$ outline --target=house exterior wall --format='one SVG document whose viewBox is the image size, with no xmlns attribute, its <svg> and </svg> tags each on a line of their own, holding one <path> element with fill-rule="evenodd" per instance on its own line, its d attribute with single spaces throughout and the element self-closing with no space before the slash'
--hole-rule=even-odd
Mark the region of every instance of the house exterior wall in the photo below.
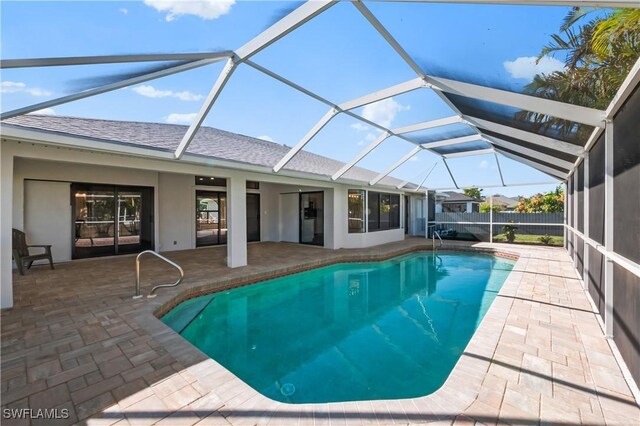
<svg viewBox="0 0 640 426">
<path fill-rule="evenodd" d="M 348 234 L 347 189 L 364 189 L 360 186 L 272 174 L 155 158 L 145 158 L 131 154 L 126 155 L 109 152 L 92 151 L 49 144 L 2 139 L 1 150 L 2 157 L 0 194 L 3 200 L 0 212 L 2 243 L 0 256 L 2 307 L 12 306 L 11 260 L 11 228 L 25 229 L 25 216 L 28 223 L 27 238 L 43 239 L 37 243 L 53 244 L 54 248 L 54 260 L 58 262 L 69 260 L 72 241 L 70 190 L 61 190 L 73 182 L 152 187 L 154 192 L 153 230 L 155 251 L 169 251 L 195 248 L 195 175 L 215 176 L 242 182 L 249 180 L 260 182 L 261 206 L 261 241 L 283 241 L 284 231 L 288 240 L 297 241 L 298 226 L 292 231 L 291 221 L 298 217 L 297 203 L 282 204 L 280 195 L 289 192 L 324 191 L 324 227 L 325 247 L 330 249 L 364 247 L 402 240 L 404 236 L 404 228 L 360 234 Z M 57 190 L 47 193 L 47 200 L 40 201 L 57 208 L 49 214 L 69 223 L 67 228 L 53 232 L 50 223 L 42 223 L 42 218 L 34 217 L 24 208 L 34 201 L 25 198 L 25 182 L 54 182 Z M 246 246 L 244 255 L 240 249 L 235 267 L 246 263 Z M 404 202 L 401 196 L 400 218 L 404 222 Z M 401 191 L 379 188 L 378 191 L 403 194 Z M 246 214 L 241 207 L 241 213 L 235 218 L 235 222 Z M 244 237 L 240 245 L 247 245 Z"/>
</svg>

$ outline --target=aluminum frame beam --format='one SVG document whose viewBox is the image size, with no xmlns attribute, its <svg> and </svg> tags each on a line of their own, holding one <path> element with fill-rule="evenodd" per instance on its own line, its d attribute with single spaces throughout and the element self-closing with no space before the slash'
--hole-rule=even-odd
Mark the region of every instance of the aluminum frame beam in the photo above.
<svg viewBox="0 0 640 426">
<path fill-rule="evenodd" d="M 339 113 L 339 110 L 335 109 L 331 109 L 326 113 L 302 139 L 283 156 L 273 168 L 273 171 L 277 173 L 318 133 L 333 117 Z"/>
<path fill-rule="evenodd" d="M 307 1 L 287 15 L 272 25 L 257 36 L 235 51 L 236 54 L 241 62 L 258 53 L 282 38 L 337 3 L 336 0 L 316 0 L 312 1 Z"/>
<path fill-rule="evenodd" d="M 418 186 L 414 191 L 415 192 L 419 192 L 419 191 L 422 187 L 428 178 L 435 168 L 437 166 L 438 162 L 436 160 L 436 162 L 431 168 L 423 179 Z"/>
<path fill-rule="evenodd" d="M 527 142 L 562 152 L 579 157 L 584 155 L 584 149 L 580 146 L 541 135 L 525 131 L 508 126 L 477 118 L 469 116 L 463 116 L 463 118 L 479 128 L 499 133 Z"/>
<path fill-rule="evenodd" d="M 335 181 L 356 165 L 356 164 L 377 147 L 383 142 L 391 136 L 391 132 L 385 132 L 377 138 L 369 145 L 359 153 L 351 160 L 347 163 L 335 173 L 331 177 L 332 180 Z"/>
<path fill-rule="evenodd" d="M 438 127 L 461 122 L 461 117 L 456 116 L 440 119 L 428 121 L 387 131 L 358 154 L 330 178 L 335 181 L 354 166 L 384 141 L 391 136 L 397 136 L 406 133 Z"/>
<path fill-rule="evenodd" d="M 447 154 L 443 154 L 443 157 L 449 159 L 454 158 L 458 158 L 470 156 L 484 155 L 491 154 L 495 153 L 495 151 L 492 147 L 487 149 L 473 150 L 454 153 Z"/>
<path fill-rule="evenodd" d="M 448 93 L 482 100 L 551 116 L 597 127 L 604 127 L 605 111 L 575 105 L 518 93 L 442 78 L 429 76 L 428 80 L 434 90 L 442 91 Z"/>
<path fill-rule="evenodd" d="M 494 156 L 496 161 L 497 168 L 501 182 L 503 187 L 506 186 L 505 183 L 499 160 L 497 153 L 494 152 Z"/>
<path fill-rule="evenodd" d="M 235 56 L 229 60 L 218 78 L 196 118 L 187 131 L 175 152 L 175 158 L 179 160 L 187 149 L 216 100 L 239 63 L 241 63 L 277 41 L 334 5 L 336 0 L 318 0 L 306 2 L 275 23 L 251 40 L 235 51 Z"/>
<path fill-rule="evenodd" d="M 237 66 L 233 58 L 230 58 L 221 72 L 196 117 L 191 124 L 182 139 L 174 154 L 175 159 L 180 159 L 194 138 L 201 125 L 231 76 L 235 70 Z"/>
<path fill-rule="evenodd" d="M 453 145 L 475 141 L 483 139 L 481 135 L 473 135 L 454 138 L 424 143 L 420 145 L 423 148 L 427 149 L 440 147 Z"/>
<path fill-rule="evenodd" d="M 540 164 L 536 162 L 519 156 L 502 150 L 498 147 L 495 147 L 496 151 L 505 157 L 510 158 L 521 163 L 526 164 L 532 167 L 537 170 L 553 177 L 563 180 L 567 178 L 568 174 L 547 166 Z"/>
<path fill-rule="evenodd" d="M 449 174 L 456 189 L 460 189 L 459 186 L 456 181 L 445 158 L 443 156 L 443 162 Z"/>
<path fill-rule="evenodd" d="M 387 88 L 350 100 L 338 105 L 340 109 L 345 111 L 357 108 L 389 98 L 398 95 L 413 91 L 425 87 L 424 81 L 419 78 L 409 80 Z"/>
<path fill-rule="evenodd" d="M 20 108 L 6 112 L 0 113 L 0 119 L 2 120 L 17 116 L 26 114 L 40 110 L 45 108 L 49 108 L 82 99 L 94 96 L 116 90 L 137 84 L 182 72 L 215 63 L 222 59 L 203 59 L 150 73 L 84 91 Z"/>
<path fill-rule="evenodd" d="M 604 222 L 605 224 L 604 235 L 604 245 L 606 250 L 610 252 L 615 252 L 614 241 L 614 223 L 615 219 L 614 202 L 614 176 L 615 172 L 614 159 L 614 146 L 615 130 L 613 120 L 608 120 L 605 130 L 605 200 Z M 613 338 L 613 330 L 614 318 L 613 314 L 614 278 L 614 271 L 612 259 L 607 258 L 604 267 L 605 288 L 604 289 L 605 309 L 604 317 L 606 337 Z"/>
<path fill-rule="evenodd" d="M 405 62 L 419 76 L 422 81 L 426 75 L 422 69 L 404 49 L 395 39 L 390 33 L 370 11 L 361 1 L 356 1 L 352 3 L 365 18 L 396 52 Z"/>
<path fill-rule="evenodd" d="M 0 69 L 26 68 L 33 67 L 68 66 L 106 64 L 124 63 L 178 61 L 195 61 L 205 59 L 222 59 L 230 57 L 235 54 L 231 51 L 220 51 L 222 52 L 200 53 L 157 54 L 119 55 L 72 57 L 35 58 L 23 59 L 14 59 L 0 60 Z"/>
<path fill-rule="evenodd" d="M 368 0 L 375 2 L 403 2 L 426 3 L 456 3 L 479 4 L 491 4 L 514 5 L 530 5 L 553 6 L 572 6 L 595 7 L 622 8 L 637 8 L 637 0 Z"/>
<path fill-rule="evenodd" d="M 501 146 L 512 151 L 515 151 L 531 157 L 538 158 L 543 161 L 571 171 L 573 169 L 574 163 L 569 161 L 563 160 L 556 157 L 509 142 L 502 139 L 487 135 L 485 135 L 485 140 L 492 145 L 496 145 Z"/>
<path fill-rule="evenodd" d="M 412 150 L 407 153 L 386 170 L 378 175 L 369 182 L 369 185 L 375 185 L 381 180 L 407 161 L 416 154 L 423 149 L 421 146 L 415 146 Z"/>
<path fill-rule="evenodd" d="M 427 121 L 406 126 L 398 128 L 392 130 L 394 134 L 403 134 L 415 132 L 448 125 L 460 123 L 464 123 L 464 121 L 461 117 L 456 115 L 439 119 Z"/>
</svg>

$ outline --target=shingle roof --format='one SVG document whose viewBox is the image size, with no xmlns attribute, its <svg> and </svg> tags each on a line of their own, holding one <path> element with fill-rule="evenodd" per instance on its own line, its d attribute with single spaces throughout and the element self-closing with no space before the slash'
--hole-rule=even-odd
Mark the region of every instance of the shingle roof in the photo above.
<svg viewBox="0 0 640 426">
<path fill-rule="evenodd" d="M 480 202 L 481 200 L 465 195 L 465 194 L 452 191 L 444 191 L 444 193 L 448 195 L 448 198 L 447 198 L 442 201 L 443 203 L 460 202 L 466 202 L 471 201 L 476 202 Z"/>
<path fill-rule="evenodd" d="M 493 201 L 494 205 L 497 204 L 503 205 L 509 208 L 517 206 L 519 204 L 519 200 L 514 198 L 507 197 L 502 195 L 497 194 L 492 196 L 487 197 L 487 204 L 491 198 Z"/>
<path fill-rule="evenodd" d="M 2 121 L 2 126 L 26 128 L 34 130 L 102 141 L 111 143 L 145 147 L 163 151 L 174 152 L 186 131 L 188 126 L 170 124 L 92 119 L 73 117 L 30 114 L 12 118 Z M 217 159 L 260 166 L 272 167 L 291 149 L 283 145 L 222 130 L 203 126 L 198 132 L 186 153 Z M 284 169 L 324 176 L 330 176 L 343 166 L 342 162 L 302 150 L 287 165 Z M 368 182 L 379 173 L 358 167 L 354 167 L 342 176 L 350 180 Z M 386 177 L 379 182 L 383 185 L 392 186 L 400 184 L 400 179 Z"/>
</svg>

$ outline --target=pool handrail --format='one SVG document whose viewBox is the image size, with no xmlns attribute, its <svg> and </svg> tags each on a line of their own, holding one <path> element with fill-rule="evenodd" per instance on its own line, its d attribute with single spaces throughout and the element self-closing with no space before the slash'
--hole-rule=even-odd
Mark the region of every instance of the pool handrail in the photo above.
<svg viewBox="0 0 640 426">
<path fill-rule="evenodd" d="M 146 250 L 136 255 L 136 272 L 135 293 L 132 299 L 137 299 L 143 297 L 140 293 L 140 258 L 145 254 L 151 254 L 159 258 L 175 268 L 180 272 L 180 276 L 176 282 L 172 284 L 168 284 L 158 285 L 152 288 L 146 298 L 152 298 L 156 296 L 155 291 L 160 288 L 165 288 L 174 287 L 180 284 L 184 277 L 184 271 L 179 265 L 163 256 L 159 254 L 152 250 Z"/>
</svg>

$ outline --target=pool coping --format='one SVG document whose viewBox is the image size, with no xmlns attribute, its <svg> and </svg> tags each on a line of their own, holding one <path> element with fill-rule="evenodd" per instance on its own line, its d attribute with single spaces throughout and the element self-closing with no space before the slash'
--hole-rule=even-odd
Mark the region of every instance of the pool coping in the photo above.
<svg viewBox="0 0 640 426">
<path fill-rule="evenodd" d="M 321 403 L 291 404 L 272 400 L 255 390 L 220 364 L 206 355 L 161 321 L 159 317 L 181 302 L 199 296 L 339 263 L 383 261 L 406 254 L 423 251 L 432 251 L 431 245 L 422 244 L 381 254 L 342 254 L 330 259 L 312 262 L 267 272 L 256 273 L 237 279 L 217 281 L 213 284 L 196 285 L 177 294 L 159 296 L 144 303 L 135 316 L 136 321 L 178 361 L 185 365 L 200 389 L 207 390 L 210 396 L 209 401 L 216 400 L 219 411 L 231 422 L 235 424 L 266 422 L 277 412 L 278 425 L 289 419 L 297 423 L 299 417 L 307 415 L 310 419 L 329 412 L 357 413 L 361 412 L 372 413 L 383 422 L 411 422 L 426 418 L 436 420 L 449 418 L 452 413 L 463 413 L 476 399 L 495 352 L 513 300 L 508 297 L 497 297 L 492 303 L 445 382 L 439 389 L 432 393 L 421 397 L 402 399 Z M 499 291 L 497 296 L 515 296 L 522 275 L 520 262 L 525 262 L 527 256 L 514 251 L 484 247 L 453 246 L 438 248 L 443 251 L 481 253 L 507 258 L 517 261 Z"/>
</svg>

